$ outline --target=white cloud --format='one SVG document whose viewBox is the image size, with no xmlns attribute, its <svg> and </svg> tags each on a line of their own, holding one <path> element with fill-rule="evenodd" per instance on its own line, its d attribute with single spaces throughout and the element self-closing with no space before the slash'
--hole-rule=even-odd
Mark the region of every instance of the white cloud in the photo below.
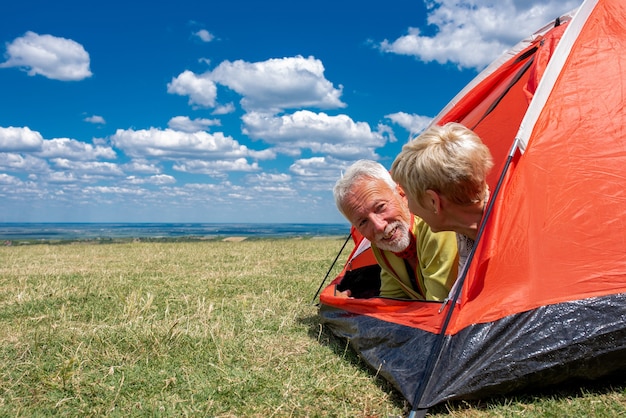
<svg viewBox="0 0 626 418">
<path fill-rule="evenodd" d="M 277 145 L 277 151 L 292 155 L 299 155 L 301 149 L 308 149 L 314 152 L 327 154 L 345 158 L 375 158 L 374 149 L 385 145 L 388 139 L 388 135 L 372 131 L 369 125 L 364 122 L 355 122 L 346 115 L 329 116 L 325 113 L 316 113 L 306 110 L 302 110 L 289 115 L 275 116 L 253 112 L 242 116 L 245 125 L 243 132 L 252 138 L 261 139 L 268 143 Z"/>
<path fill-rule="evenodd" d="M 353 161 L 343 161 L 328 157 L 313 157 L 297 160 L 289 167 L 289 171 L 295 176 L 295 185 L 299 188 L 311 191 L 318 191 L 329 192 L 341 174 Z"/>
<path fill-rule="evenodd" d="M 253 193 L 247 193 L 247 197 L 253 200 L 257 197 L 251 195 L 255 193 L 259 196 L 270 194 L 276 199 L 281 197 L 280 195 L 297 196 L 297 191 L 293 188 L 286 184 L 278 186 L 274 185 L 264 185 L 254 186 L 248 189 Z"/>
<path fill-rule="evenodd" d="M 72 184 L 78 181 L 74 173 L 65 171 L 58 171 L 56 172 L 50 172 L 43 180 L 48 183 L 57 184 Z"/>
<path fill-rule="evenodd" d="M 25 69 L 30 77 L 39 74 L 51 79 L 66 81 L 75 81 L 84 79 L 91 76 L 89 55 L 81 44 L 69 39 L 47 35 L 42 35 L 29 31 L 24 36 L 17 38 L 7 45 L 7 61 L 0 64 L 0 68 L 16 67 Z"/>
<path fill-rule="evenodd" d="M 0 153 L 0 169 L 11 172 L 38 173 L 43 173 L 49 171 L 49 164 L 43 159 L 37 158 L 30 155 L 23 155 L 16 153 Z"/>
<path fill-rule="evenodd" d="M 203 131 L 212 126 L 220 126 L 221 122 L 217 119 L 211 119 L 199 118 L 191 120 L 188 116 L 176 116 L 171 119 L 168 123 L 168 127 L 174 130 L 186 132 L 190 133 L 199 131 Z"/>
<path fill-rule="evenodd" d="M 216 107 L 214 114 L 231 113 L 234 109 L 232 103 L 220 106 L 217 102 L 217 83 L 227 87 L 242 96 L 241 104 L 247 111 L 261 111 L 265 113 L 277 113 L 286 109 L 295 109 L 305 107 L 311 107 L 324 109 L 341 108 L 347 106 L 340 99 L 343 87 L 336 88 L 324 76 L 324 67 L 320 60 L 310 57 L 295 56 L 250 63 L 242 60 L 221 62 L 214 70 L 199 75 L 187 70 L 175 77 L 167 86 L 168 93 L 189 96 L 189 105 L 196 105 L 204 107 Z"/>
<path fill-rule="evenodd" d="M 38 157 L 47 158 L 57 157 L 78 160 L 84 160 L 101 158 L 114 159 L 118 156 L 112 148 L 100 145 L 94 145 L 68 138 L 58 138 L 47 140 L 42 138 L 41 134 L 26 127 L 12 127 L 4 128 L 0 127 L 0 152 L 15 152 L 32 153 Z"/>
<path fill-rule="evenodd" d="M 318 175 L 319 169 L 327 166 L 325 157 L 315 157 L 313 158 L 296 160 L 290 167 L 290 171 L 300 176 L 310 177 Z"/>
<path fill-rule="evenodd" d="M 92 115 L 94 116 L 86 117 L 84 120 L 84 121 L 95 124 L 102 124 L 102 125 L 106 124 L 106 123 L 105 119 L 101 116 L 97 115 Z"/>
<path fill-rule="evenodd" d="M 216 104 L 217 88 L 214 82 L 208 77 L 208 73 L 199 76 L 188 70 L 187 70 L 171 80 L 167 87 L 167 93 L 176 94 L 183 96 L 189 96 L 189 105 L 198 105 L 204 107 L 214 107 Z"/>
<path fill-rule="evenodd" d="M 293 176 L 285 173 L 259 173 L 246 176 L 245 180 L 248 185 L 244 190 L 246 196 L 263 201 L 267 201 L 266 196 L 272 195 L 272 199 L 277 200 L 289 197 L 293 199 L 298 197 L 299 191 L 294 187 Z"/>
<path fill-rule="evenodd" d="M 212 34 L 208 31 L 204 29 L 203 29 L 193 33 L 204 42 L 211 42 L 215 38 L 213 34 Z"/>
<path fill-rule="evenodd" d="M 158 166 L 153 163 L 143 159 L 135 159 L 130 162 L 123 165 L 125 171 L 143 174 L 157 174 L 161 172 L 161 170 Z"/>
<path fill-rule="evenodd" d="M 312 157 L 314 158 L 301 159 L 297 160 L 290 166 L 289 171 L 300 177 L 305 177 L 333 179 L 339 178 L 340 173 L 337 167 L 346 166 L 349 164 L 343 163 L 343 164 L 331 158 L 325 157 Z"/>
<path fill-rule="evenodd" d="M 213 115 L 223 115 L 227 114 L 232 113 L 235 111 L 235 107 L 233 103 L 231 102 L 224 105 L 220 105 L 216 106 L 214 110 L 212 112 Z"/>
<path fill-rule="evenodd" d="M 276 174 L 274 173 L 257 173 L 259 174 L 252 175 L 248 177 L 248 181 L 252 183 L 272 184 L 273 183 L 285 183 L 290 181 L 292 177 L 290 175 L 283 173 Z"/>
<path fill-rule="evenodd" d="M 239 158 L 232 160 L 215 160 L 211 161 L 199 160 L 190 160 L 174 165 L 173 169 L 184 172 L 192 173 L 205 174 L 213 176 L 223 176 L 225 172 L 240 171 L 244 172 L 259 171 L 260 169 L 257 162 L 251 164 L 244 158 Z"/>
<path fill-rule="evenodd" d="M 385 52 L 413 56 L 425 62 L 434 61 L 441 64 L 450 63 L 466 68 L 480 69 L 491 62 L 507 49 L 539 28 L 563 14 L 572 10 L 580 5 L 580 0 L 530 0 L 526 1 L 506 0 L 433 0 L 427 2 L 428 12 L 428 23 L 435 31 L 434 35 L 425 35 L 417 28 L 409 28 L 407 34 L 391 41 L 385 40 L 379 44 L 380 49 Z"/>
<path fill-rule="evenodd" d="M 306 107 L 313 107 L 325 109 L 334 108 L 342 108 L 346 106 L 340 99 L 342 92 L 342 85 L 337 90 L 324 76 L 324 67 L 321 61 L 312 57 L 295 56 L 295 57 L 280 58 L 251 63 L 239 60 L 233 62 L 225 61 L 219 64 L 210 74 L 211 79 L 231 89 L 243 96 L 241 103 L 244 108 L 250 111 L 259 111 L 276 113 L 285 109 L 292 109 Z"/>
<path fill-rule="evenodd" d="M 63 158 L 54 158 L 49 161 L 58 169 L 65 170 L 79 175 L 88 176 L 122 176 L 124 174 L 120 166 L 114 163 L 104 162 L 96 162 L 74 161 Z"/>
<path fill-rule="evenodd" d="M 431 117 L 423 116 L 414 114 L 410 114 L 403 112 L 397 112 L 397 113 L 386 115 L 385 117 L 391 120 L 395 123 L 399 125 L 408 131 L 411 136 L 419 133 L 425 129 L 431 123 L 432 119 Z"/>
<path fill-rule="evenodd" d="M 206 183 L 189 183 L 184 186 L 185 189 L 194 190 L 198 190 L 207 192 L 208 191 L 216 192 L 220 193 L 227 189 L 232 187 L 232 184 L 227 181 L 218 184 Z"/>
<path fill-rule="evenodd" d="M 123 150 L 127 155 L 140 158 L 145 157 L 157 157 L 173 159 L 182 158 L 231 158 L 249 157 L 261 159 L 274 158 L 274 152 L 269 150 L 259 151 L 252 150 L 220 132 L 215 133 L 199 132 L 188 133 L 169 129 L 162 130 L 151 128 L 147 130 L 126 130 L 118 129 L 110 139 L 114 146 Z"/>
<path fill-rule="evenodd" d="M 0 127 L 0 152 L 21 152 L 36 151 L 42 148 L 43 138 L 39 132 L 30 130 L 28 127 Z"/>
<path fill-rule="evenodd" d="M 48 192 L 38 184 L 30 181 L 22 181 L 18 178 L 6 175 L 0 175 L 0 191 L 3 195 L 3 197 L 7 197 L 16 202 L 25 202 L 26 208 L 30 208 L 33 201 L 39 199 L 47 197 Z M 3 212 L 6 216 L 7 211 Z"/>
<path fill-rule="evenodd" d="M 22 183 L 20 179 L 16 177 L 9 175 L 5 173 L 0 173 L 0 185 L 18 185 Z"/>
<path fill-rule="evenodd" d="M 172 176 L 163 174 L 156 175 L 145 177 L 128 176 L 125 181 L 131 184 L 153 184 L 158 185 L 171 184 L 176 183 L 176 179 Z"/>
<path fill-rule="evenodd" d="M 135 188 L 115 186 L 94 186 L 92 187 L 86 187 L 83 192 L 87 195 L 99 195 L 104 194 L 125 195 L 145 196 L 148 192 L 147 190 L 139 188 Z"/>
<path fill-rule="evenodd" d="M 117 156 L 116 152 L 110 147 L 98 146 L 68 138 L 57 138 L 49 140 L 44 140 L 41 147 L 41 151 L 35 153 L 35 155 L 45 158 L 65 158 L 73 160 L 89 160 L 101 158 L 110 159 L 115 159 Z"/>
</svg>

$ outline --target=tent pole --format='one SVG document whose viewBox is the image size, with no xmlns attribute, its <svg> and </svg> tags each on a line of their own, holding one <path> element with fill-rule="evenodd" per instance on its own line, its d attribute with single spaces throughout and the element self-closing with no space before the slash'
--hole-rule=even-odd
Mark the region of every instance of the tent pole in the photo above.
<svg viewBox="0 0 626 418">
<path fill-rule="evenodd" d="M 502 186 L 506 174 L 512 162 L 515 151 L 519 149 L 520 144 L 520 140 L 516 138 L 507 157 L 506 163 L 501 173 L 492 197 L 489 202 L 479 228 L 476 240 L 474 245 L 463 268 L 461 275 L 457 281 L 461 281 L 458 286 L 454 286 L 455 290 L 453 295 L 449 300 L 449 305 L 443 323 L 442 327 L 434 343 L 425 368 L 424 377 L 417 388 L 412 405 L 412 410 L 409 415 L 409 418 L 420 418 L 425 417 L 428 408 L 418 408 L 423 396 L 429 382 L 435 367 L 440 357 L 445 337 L 445 332 L 448 326 L 465 280 L 469 266 L 474 256 L 477 244 L 482 236 L 487 221 L 491 214 L 495 200 Z"/>
<path fill-rule="evenodd" d="M 323 280 L 313 298 L 311 303 L 314 304 L 316 299 L 320 292 L 329 275 L 346 246 L 350 239 L 352 235 L 350 231 L 344 243 L 327 272 Z"/>
</svg>

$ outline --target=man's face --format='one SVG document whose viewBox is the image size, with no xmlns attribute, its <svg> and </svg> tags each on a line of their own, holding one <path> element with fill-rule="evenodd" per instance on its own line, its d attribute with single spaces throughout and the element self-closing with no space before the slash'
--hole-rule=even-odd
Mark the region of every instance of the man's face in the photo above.
<svg viewBox="0 0 626 418">
<path fill-rule="evenodd" d="M 357 180 L 352 187 L 351 192 L 345 200 L 343 209 L 348 219 L 357 230 L 374 245 L 383 250 L 399 252 L 407 248 L 410 242 L 409 230 L 411 216 L 406 201 L 397 190 L 391 189 L 383 180 L 366 178 Z"/>
</svg>

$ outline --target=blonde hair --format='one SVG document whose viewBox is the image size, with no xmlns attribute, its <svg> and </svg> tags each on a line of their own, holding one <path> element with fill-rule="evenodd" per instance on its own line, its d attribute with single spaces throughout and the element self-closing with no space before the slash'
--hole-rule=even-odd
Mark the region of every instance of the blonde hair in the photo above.
<svg viewBox="0 0 626 418">
<path fill-rule="evenodd" d="M 486 192 L 486 177 L 493 164 L 492 157 L 488 148 L 474 132 L 459 123 L 450 122 L 442 126 L 433 125 L 418 136 L 405 144 L 393 163 L 391 169 L 392 178 L 403 187 L 406 194 L 418 202 L 422 202 L 427 190 L 436 191 L 455 203 L 463 205 L 474 203 L 483 199 Z"/>
</svg>

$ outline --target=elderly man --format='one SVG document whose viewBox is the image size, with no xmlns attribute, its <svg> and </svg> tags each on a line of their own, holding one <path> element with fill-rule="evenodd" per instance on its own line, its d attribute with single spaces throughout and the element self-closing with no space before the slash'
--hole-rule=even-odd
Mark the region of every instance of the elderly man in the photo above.
<svg viewBox="0 0 626 418">
<path fill-rule="evenodd" d="M 380 296 L 392 298 L 443 301 L 448 295 L 449 291 L 457 276 L 457 268 L 458 258 L 455 234 L 450 232 L 434 233 L 423 220 L 409 212 L 406 198 L 402 190 L 393 180 L 389 172 L 379 163 L 366 160 L 359 160 L 351 166 L 337 182 L 333 190 L 336 203 L 339 210 L 362 235 L 371 242 L 372 250 L 381 268 L 381 279 Z M 351 296 L 348 291 L 341 296 Z"/>
</svg>

